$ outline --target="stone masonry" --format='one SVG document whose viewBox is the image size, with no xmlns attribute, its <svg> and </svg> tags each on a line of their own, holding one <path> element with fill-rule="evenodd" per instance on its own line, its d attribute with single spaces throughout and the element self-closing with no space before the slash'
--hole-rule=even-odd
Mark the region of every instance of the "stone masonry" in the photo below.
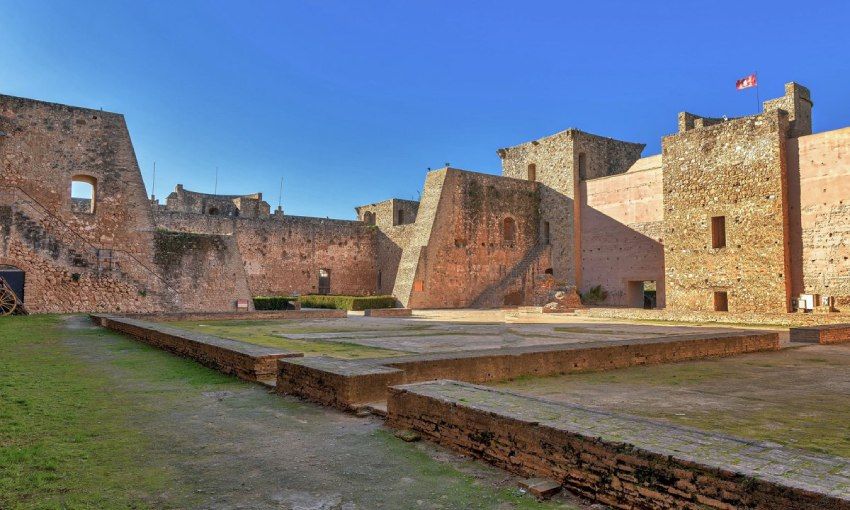
<svg viewBox="0 0 850 510">
<path fill-rule="evenodd" d="M 683 111 L 678 118 L 679 132 L 662 138 L 662 154 L 641 157 L 644 146 L 571 129 L 498 151 L 502 164 L 502 176 L 446 168 L 428 173 L 420 201 L 393 199 L 357 207 L 357 221 L 298 217 L 271 210 L 261 195 L 210 195 L 176 187 L 163 204 L 147 196 L 122 115 L 0 95 L 0 266 L 24 270 L 27 308 L 36 312 L 105 311 L 236 311 L 237 303 L 253 296 L 324 292 L 336 294 L 393 294 L 403 306 L 417 308 L 543 305 L 551 288 L 575 287 L 581 294 L 601 285 L 604 305 L 631 307 L 655 306 L 675 311 L 783 314 L 796 308 L 800 294 L 817 294 L 843 312 L 850 306 L 850 214 L 846 198 L 850 192 L 850 136 L 847 129 L 811 135 L 812 103 L 808 88 L 789 82 L 783 96 L 766 101 L 761 114 L 735 119 L 705 117 Z M 71 182 L 91 186 L 92 198 L 73 196 Z"/>
</svg>

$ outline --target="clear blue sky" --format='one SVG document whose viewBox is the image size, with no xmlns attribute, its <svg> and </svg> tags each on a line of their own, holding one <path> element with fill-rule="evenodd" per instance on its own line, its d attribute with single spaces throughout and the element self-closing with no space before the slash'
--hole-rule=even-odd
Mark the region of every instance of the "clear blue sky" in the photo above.
<svg viewBox="0 0 850 510">
<path fill-rule="evenodd" d="M 850 2 L 748 1 L 719 2 L 351 1 L 247 2 L 135 1 L 0 1 L 0 93 L 125 113 L 148 189 L 154 160 L 158 163 L 156 194 L 163 198 L 178 182 L 193 190 L 212 192 L 215 166 L 220 167 L 219 192 L 238 194 L 259 191 L 276 207 L 280 177 L 284 178 L 284 209 L 292 214 L 353 218 L 353 206 L 395 197 L 417 198 L 427 167 L 452 166 L 484 172 L 499 173 L 497 150 L 570 127 L 647 144 L 646 155 L 660 152 L 660 137 L 675 131 L 677 111 L 687 110 L 708 115 L 741 115 L 755 112 L 753 91 L 736 92 L 733 81 L 758 69 L 761 99 L 781 96 L 784 82 L 797 81 L 813 89 L 815 131 L 850 126 Z"/>
</svg>

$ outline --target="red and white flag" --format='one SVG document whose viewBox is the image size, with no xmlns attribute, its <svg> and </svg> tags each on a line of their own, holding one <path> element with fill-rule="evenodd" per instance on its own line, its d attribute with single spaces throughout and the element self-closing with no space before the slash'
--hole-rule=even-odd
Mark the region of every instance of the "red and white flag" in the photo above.
<svg viewBox="0 0 850 510">
<path fill-rule="evenodd" d="M 736 81 L 736 90 L 742 90 L 747 88 L 756 87 L 757 85 L 757 77 L 755 73 L 750 75 Z"/>
</svg>

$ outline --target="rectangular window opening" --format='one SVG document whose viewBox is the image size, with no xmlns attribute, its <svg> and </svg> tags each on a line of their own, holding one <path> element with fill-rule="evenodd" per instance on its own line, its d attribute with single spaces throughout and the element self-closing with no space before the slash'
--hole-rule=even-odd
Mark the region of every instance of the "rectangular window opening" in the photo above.
<svg viewBox="0 0 850 510">
<path fill-rule="evenodd" d="M 713 299 L 714 301 L 714 310 L 721 312 L 728 312 L 728 295 L 726 291 L 715 291 Z"/>
<path fill-rule="evenodd" d="M 725 216 L 717 216 L 711 218 L 712 247 L 716 249 L 726 247 L 726 239 Z"/>
</svg>

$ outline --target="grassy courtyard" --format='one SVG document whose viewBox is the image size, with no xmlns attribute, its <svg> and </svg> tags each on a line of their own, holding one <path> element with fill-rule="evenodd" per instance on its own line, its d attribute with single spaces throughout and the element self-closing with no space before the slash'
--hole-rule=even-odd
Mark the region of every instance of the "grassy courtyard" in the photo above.
<svg viewBox="0 0 850 510">
<path fill-rule="evenodd" d="M 34 316 L 0 319 L 0 509 L 283 508 L 407 508 L 412 501 L 417 508 L 472 509 L 581 508 L 565 499 L 542 504 L 517 492 L 515 480 L 480 463 L 468 461 L 425 443 L 406 444 L 383 429 L 378 419 L 363 419 L 268 393 L 262 387 L 227 377 L 197 364 L 90 325 L 83 317 Z"/>
<path fill-rule="evenodd" d="M 788 446 L 836 456 L 850 457 L 850 405 L 850 345 L 830 346 L 811 345 L 774 352 L 751 354 L 727 358 L 632 368 L 614 371 L 541 378 L 524 378 L 497 385 L 503 388 L 555 400 L 639 415 L 705 430 L 724 433 L 738 437 L 769 441 Z"/>
</svg>

